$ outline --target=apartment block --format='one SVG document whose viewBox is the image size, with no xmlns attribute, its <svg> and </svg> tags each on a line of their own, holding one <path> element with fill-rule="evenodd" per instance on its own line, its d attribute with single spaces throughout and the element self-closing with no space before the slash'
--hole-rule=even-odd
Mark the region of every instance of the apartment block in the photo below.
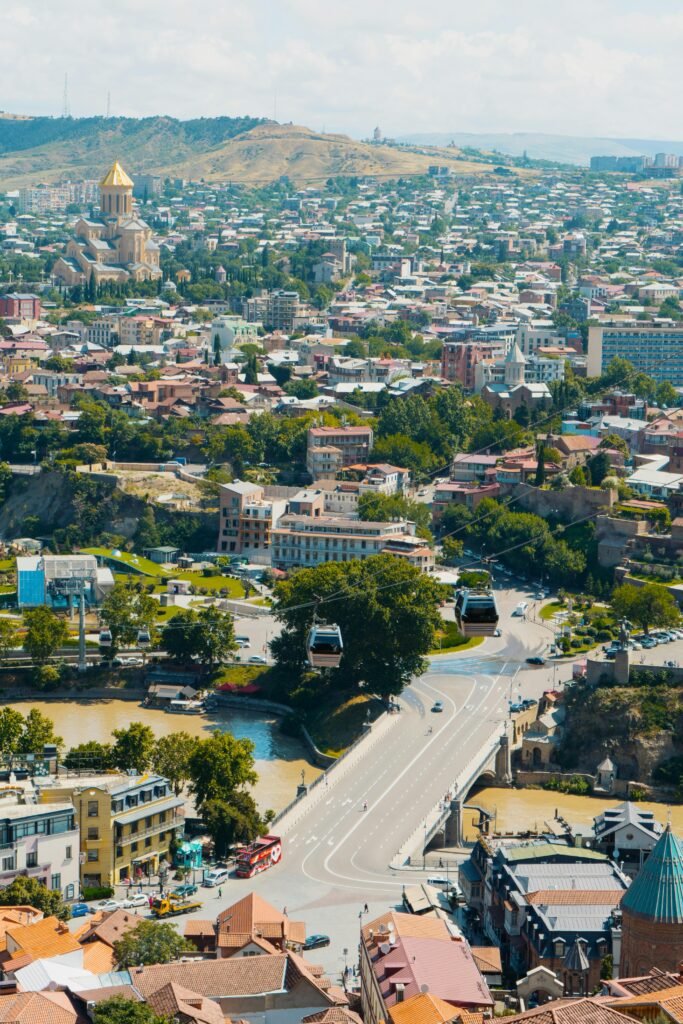
<svg viewBox="0 0 683 1024">
<path fill-rule="evenodd" d="M 299 514 L 289 511 L 271 532 L 272 544 L 272 565 L 283 570 L 301 567 L 308 567 L 331 561 L 340 562 L 361 559 L 384 552 L 391 553 L 404 558 L 426 572 L 434 566 L 434 552 L 425 543 L 414 535 L 414 525 L 403 521 L 386 523 L 363 521 L 343 516 Z"/>
<path fill-rule="evenodd" d="M 41 792 L 41 799 L 64 798 L 72 801 L 80 830 L 81 884 L 87 886 L 117 884 L 124 879 L 156 874 L 162 857 L 167 859 L 172 838 L 183 827 L 184 799 L 176 796 L 168 780 L 155 774 L 140 775 L 120 775 L 77 777 L 56 780 L 55 784 Z"/>
<path fill-rule="evenodd" d="M 589 329 L 587 363 L 588 376 L 599 376 L 615 356 L 629 360 L 637 370 L 652 376 L 658 382 L 670 381 L 674 387 L 683 387 L 683 327 L 655 327 L 640 324 L 631 326 L 609 325 L 591 325 Z"/>
<path fill-rule="evenodd" d="M 8 886 L 19 874 L 35 879 L 50 889 L 59 891 L 64 899 L 73 899 L 79 893 L 79 832 L 73 804 L 66 798 L 63 802 L 33 803 L 20 803 L 13 792 L 0 801 L 0 887 Z"/>
<path fill-rule="evenodd" d="M 235 481 L 229 484 L 221 485 L 220 492 L 218 551 L 230 554 L 241 554 L 248 555 L 252 561 L 264 562 L 270 559 L 271 531 L 273 526 L 285 511 L 287 502 L 283 499 L 266 499 L 264 488 L 256 484 L 239 481 Z"/>
<path fill-rule="evenodd" d="M 36 295 L 29 293 L 9 293 L 4 295 L 0 296 L 0 317 L 6 318 L 27 319 L 40 319 L 41 313 L 41 306 L 40 299 Z"/>
<path fill-rule="evenodd" d="M 346 467 L 359 463 L 367 463 L 374 440 L 373 428 L 360 426 L 314 427 L 309 429 L 308 433 L 306 466 L 314 480 L 320 478 L 334 478 L 339 471 Z"/>
</svg>

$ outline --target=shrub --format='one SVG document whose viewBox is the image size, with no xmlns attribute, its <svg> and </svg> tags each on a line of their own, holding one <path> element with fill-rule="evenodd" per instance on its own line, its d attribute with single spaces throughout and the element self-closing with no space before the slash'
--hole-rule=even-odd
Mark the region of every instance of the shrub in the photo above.
<svg viewBox="0 0 683 1024">
<path fill-rule="evenodd" d="M 36 669 L 34 678 L 35 684 L 39 689 L 48 691 L 56 689 L 59 685 L 61 678 L 59 670 L 55 665 L 47 664 L 41 666 Z"/>
<path fill-rule="evenodd" d="M 610 630 L 601 629 L 596 632 L 596 639 L 600 642 L 604 642 L 608 641 L 612 639 L 612 634 Z"/>
<path fill-rule="evenodd" d="M 572 648 L 579 648 L 583 646 L 583 642 L 580 638 L 576 637 L 571 639 L 570 643 Z"/>
<path fill-rule="evenodd" d="M 95 886 L 93 887 L 84 887 L 82 891 L 83 899 L 87 901 L 110 898 L 114 896 L 114 888 L 111 886 Z"/>
</svg>

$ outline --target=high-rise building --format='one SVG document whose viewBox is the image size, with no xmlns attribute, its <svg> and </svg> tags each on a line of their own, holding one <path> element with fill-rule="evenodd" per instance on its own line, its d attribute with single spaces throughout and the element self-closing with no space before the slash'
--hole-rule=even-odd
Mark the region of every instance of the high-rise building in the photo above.
<svg viewBox="0 0 683 1024">
<path fill-rule="evenodd" d="M 615 356 L 631 362 L 637 370 L 647 374 L 659 382 L 669 381 L 676 387 L 683 387 L 683 327 L 658 327 L 642 324 L 628 326 L 614 325 L 591 325 L 589 329 L 587 363 L 588 376 L 599 376 Z"/>
</svg>

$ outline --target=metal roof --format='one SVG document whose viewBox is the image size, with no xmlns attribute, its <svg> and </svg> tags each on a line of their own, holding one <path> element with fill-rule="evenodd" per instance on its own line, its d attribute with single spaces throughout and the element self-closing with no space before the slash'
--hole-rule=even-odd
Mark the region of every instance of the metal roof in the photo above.
<svg viewBox="0 0 683 1024">
<path fill-rule="evenodd" d="M 673 834 L 669 823 L 640 871 L 624 896 L 622 903 L 623 910 L 652 920 L 667 923 L 683 924 L 683 843 Z"/>
</svg>

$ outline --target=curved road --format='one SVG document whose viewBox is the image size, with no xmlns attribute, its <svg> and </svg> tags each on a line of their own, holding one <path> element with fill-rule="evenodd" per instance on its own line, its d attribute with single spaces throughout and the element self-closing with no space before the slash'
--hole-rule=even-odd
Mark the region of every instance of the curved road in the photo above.
<svg viewBox="0 0 683 1024">
<path fill-rule="evenodd" d="M 283 861 L 276 867 L 249 881 L 230 879 L 219 902 L 216 890 L 201 890 L 206 906 L 197 916 L 208 917 L 253 889 L 294 918 L 306 920 L 308 933 L 329 933 L 332 945 L 308 955 L 336 977 L 343 965 L 343 948 L 350 951 L 349 963 L 355 960 L 359 922 L 367 902 L 370 918 L 399 903 L 404 882 L 424 879 L 423 870 L 396 871 L 389 866 L 400 845 L 424 823 L 424 816 L 437 804 L 472 757 L 502 731 L 510 697 L 537 696 L 554 681 L 554 667 L 532 668 L 524 663 L 527 656 L 544 652 L 552 638 L 547 626 L 510 616 L 518 600 L 534 601 L 528 591 L 497 589 L 502 637 L 487 639 L 480 647 L 459 655 L 442 655 L 432 659 L 429 671 L 410 686 L 401 697 L 402 713 L 393 715 L 376 737 L 371 737 L 329 774 L 328 784 L 320 784 L 284 826 Z M 436 699 L 444 703 L 441 715 L 430 711 Z M 567 667 L 559 678 L 567 678 Z"/>
</svg>

